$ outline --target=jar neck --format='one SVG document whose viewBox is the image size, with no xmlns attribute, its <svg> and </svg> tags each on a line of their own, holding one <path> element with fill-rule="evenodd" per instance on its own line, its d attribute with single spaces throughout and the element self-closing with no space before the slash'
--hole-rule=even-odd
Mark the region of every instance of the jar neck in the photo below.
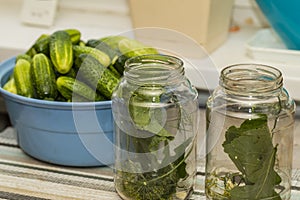
<svg viewBox="0 0 300 200">
<path fill-rule="evenodd" d="M 268 66 L 264 65 L 248 64 L 240 64 L 236 65 L 229 66 L 225 68 L 221 71 L 220 80 L 220 85 L 228 91 L 238 95 L 246 95 L 261 96 L 269 94 L 275 94 L 281 91 L 283 83 L 282 73 L 278 69 Z"/>
<path fill-rule="evenodd" d="M 182 80 L 184 76 L 184 72 L 183 61 L 178 58 L 172 56 L 166 55 L 160 55 L 156 54 L 154 55 L 144 55 L 131 58 L 127 60 L 125 64 L 124 77 L 127 80 L 137 85 L 160 85 L 160 86 L 176 84 Z"/>
</svg>

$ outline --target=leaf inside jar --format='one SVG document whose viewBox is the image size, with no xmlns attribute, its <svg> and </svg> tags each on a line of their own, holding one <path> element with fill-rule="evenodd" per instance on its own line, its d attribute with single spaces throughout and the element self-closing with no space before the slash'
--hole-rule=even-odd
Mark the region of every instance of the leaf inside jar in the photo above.
<svg viewBox="0 0 300 200">
<path fill-rule="evenodd" d="M 224 150 L 229 156 L 237 168 L 241 173 L 241 182 L 230 191 L 231 200 L 250 199 L 263 199 L 272 197 L 273 200 L 280 200 L 281 198 L 275 190 L 275 186 L 280 184 L 281 178 L 274 169 L 277 149 L 277 146 L 274 147 L 272 141 L 272 137 L 269 129 L 266 115 L 260 115 L 260 117 L 256 119 L 248 119 L 243 122 L 239 128 L 232 126 L 226 131 L 225 136 L 226 140 L 223 144 Z"/>
</svg>

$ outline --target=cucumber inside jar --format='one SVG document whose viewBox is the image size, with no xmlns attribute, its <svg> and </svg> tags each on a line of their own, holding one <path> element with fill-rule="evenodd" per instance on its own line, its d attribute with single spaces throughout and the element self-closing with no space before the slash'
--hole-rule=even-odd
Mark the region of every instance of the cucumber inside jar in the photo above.
<svg viewBox="0 0 300 200">
<path fill-rule="evenodd" d="M 116 177 L 115 181 L 117 190 L 124 198 L 149 200 L 156 199 L 180 199 L 187 197 L 193 184 L 194 176 L 193 162 L 195 151 L 195 138 L 191 116 L 182 106 L 178 100 L 176 94 L 171 93 L 167 94 L 166 90 L 160 86 L 141 86 L 132 93 L 129 101 L 128 110 L 122 117 L 122 125 L 119 124 L 116 131 L 118 136 L 116 140 L 118 148 L 123 150 L 117 153 L 116 172 Z M 127 105 L 115 105 L 118 107 L 123 107 Z M 188 163 L 193 166 L 188 167 Z M 121 101 L 117 103 L 125 103 Z"/>
</svg>

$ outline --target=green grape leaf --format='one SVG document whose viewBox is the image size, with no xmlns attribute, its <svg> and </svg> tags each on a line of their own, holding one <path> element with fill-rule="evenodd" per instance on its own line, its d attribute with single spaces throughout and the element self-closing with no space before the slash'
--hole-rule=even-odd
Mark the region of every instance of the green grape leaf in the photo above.
<svg viewBox="0 0 300 200">
<path fill-rule="evenodd" d="M 230 192 L 232 199 L 260 199 L 269 197 L 273 197 L 277 199 L 281 199 L 274 189 L 281 181 L 281 178 L 274 169 L 277 147 L 273 147 L 271 134 L 267 122 L 267 116 L 261 114 L 260 118 L 254 119 L 249 119 L 244 121 L 239 128 L 232 126 L 226 131 L 225 136 L 226 140 L 223 144 L 224 150 L 228 155 L 242 175 L 245 185 L 234 187 Z"/>
</svg>

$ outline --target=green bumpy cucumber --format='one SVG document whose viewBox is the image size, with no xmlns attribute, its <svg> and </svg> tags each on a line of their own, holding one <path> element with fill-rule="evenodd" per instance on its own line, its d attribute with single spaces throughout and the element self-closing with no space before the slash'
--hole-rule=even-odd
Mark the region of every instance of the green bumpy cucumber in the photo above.
<svg viewBox="0 0 300 200">
<path fill-rule="evenodd" d="M 136 40 L 128 38 L 123 38 L 125 39 L 119 40 L 118 45 L 118 49 L 120 53 L 120 55 L 114 64 L 115 68 L 122 72 L 123 75 L 124 67 L 126 60 L 132 57 L 149 54 L 158 54 L 158 53 L 157 49 L 154 48 L 146 45 Z"/>
<path fill-rule="evenodd" d="M 68 33 L 64 31 L 55 31 L 50 37 L 49 50 L 50 48 L 50 57 L 53 64 L 55 68 L 59 73 L 64 74 L 68 73 L 71 68 L 72 68 L 73 62 L 73 53 L 72 42 L 70 37 Z"/>
<path fill-rule="evenodd" d="M 41 53 L 34 55 L 33 59 L 31 73 L 33 84 L 35 88 L 37 97 L 39 99 L 51 100 L 55 100 L 56 97 L 58 93 L 57 90 L 56 83 L 56 79 L 53 67 L 51 62 L 47 56 Z"/>
<path fill-rule="evenodd" d="M 102 41 L 94 39 L 91 39 L 87 41 L 86 46 L 88 46 L 101 50 L 107 54 L 110 57 L 111 61 L 111 65 L 108 66 L 109 69 L 115 74 L 117 78 L 120 78 L 123 73 L 123 70 L 119 70 L 119 68 L 117 68 L 115 64 L 118 59 L 120 55 L 120 53 L 118 50 L 114 49 L 106 43 Z"/>
<path fill-rule="evenodd" d="M 17 94 L 17 90 L 14 78 L 13 76 L 4 84 L 3 89 L 7 91 L 12 93 Z"/>
<path fill-rule="evenodd" d="M 18 55 L 17 56 L 15 62 L 15 63 L 20 59 L 24 59 L 30 62 L 31 64 L 32 62 L 32 57 L 26 54 L 20 54 Z"/>
<path fill-rule="evenodd" d="M 14 79 L 17 92 L 17 94 L 27 97 L 32 98 L 36 97 L 35 96 L 35 91 L 32 83 L 32 79 L 30 74 L 31 70 L 31 66 L 30 62 L 24 59 L 19 59 L 16 63 L 15 68 L 14 66 L 13 79 Z"/>
<path fill-rule="evenodd" d="M 92 87 L 97 89 L 106 99 L 111 99 L 112 94 L 115 88 L 119 83 L 120 79 L 119 79 L 107 68 L 102 65 L 96 58 L 91 55 L 87 54 L 82 54 L 77 58 L 80 60 L 76 62 L 82 63 L 81 64 L 79 70 L 77 73 L 77 76 Z"/>
<path fill-rule="evenodd" d="M 25 54 L 31 57 L 38 53 L 43 53 L 47 55 L 49 55 L 49 35 L 47 34 L 42 34 L 28 50 L 27 50 Z"/>
<path fill-rule="evenodd" d="M 110 58 L 112 62 L 113 65 L 116 59 L 117 59 L 119 55 L 117 51 L 104 42 L 96 39 L 91 39 L 87 41 L 86 46 L 92 47 L 100 50 L 107 54 Z"/>
<path fill-rule="evenodd" d="M 35 42 L 30 49 L 27 50 L 26 54 L 32 57 L 36 54 L 39 53 L 43 53 L 48 56 L 50 55 L 49 51 L 50 35 L 46 34 L 42 34 Z M 79 44 L 81 37 L 81 33 L 79 30 L 75 29 L 66 29 L 62 31 L 64 31 L 69 34 L 72 44 Z"/>
<path fill-rule="evenodd" d="M 99 39 L 100 41 L 105 43 L 111 47 L 112 49 L 117 50 L 118 50 L 118 45 L 120 41 L 124 39 L 128 39 L 127 37 L 119 35 L 113 35 L 111 36 L 107 36 Z"/>
<path fill-rule="evenodd" d="M 96 58 L 104 67 L 108 67 L 111 63 L 111 59 L 110 59 L 109 55 L 108 55 L 102 51 L 98 49 L 92 47 L 84 46 L 74 45 L 73 48 L 74 53 L 77 58 L 80 54 L 89 54 Z"/>
<path fill-rule="evenodd" d="M 71 77 L 65 76 L 61 76 L 57 78 L 56 82 L 58 90 L 62 96 L 68 100 L 69 101 L 74 101 L 78 102 L 85 101 L 97 101 L 106 100 L 101 95 L 97 94 L 95 90 L 94 90 L 86 84 L 78 80 Z"/>
<path fill-rule="evenodd" d="M 127 38 L 122 40 L 118 43 L 118 47 L 121 53 L 129 58 L 137 56 L 151 54 L 158 54 L 158 51 L 154 48 L 146 45 L 136 40 Z"/>
<path fill-rule="evenodd" d="M 75 56 L 76 57 L 77 57 L 81 54 L 89 54 L 98 60 L 102 65 L 102 66 L 106 67 L 118 78 L 122 77 L 121 76 L 121 75 L 118 71 L 112 64 L 111 62 L 112 60 L 109 55 L 105 52 L 106 50 L 100 46 L 97 48 L 96 48 L 88 46 L 81 47 L 83 46 L 74 45 L 73 48 Z M 113 59 L 114 61 L 117 60 L 117 56 L 116 55 Z"/>
<path fill-rule="evenodd" d="M 79 42 L 81 41 L 81 32 L 79 30 L 75 29 L 65 29 L 64 31 L 68 33 L 71 39 L 72 44 L 76 45 L 80 43 Z"/>
<path fill-rule="evenodd" d="M 50 36 L 46 34 L 42 34 L 36 41 L 34 45 L 33 46 L 33 47 L 36 52 L 33 56 L 38 53 L 42 53 L 48 56 L 49 54 L 49 46 Z"/>
</svg>

